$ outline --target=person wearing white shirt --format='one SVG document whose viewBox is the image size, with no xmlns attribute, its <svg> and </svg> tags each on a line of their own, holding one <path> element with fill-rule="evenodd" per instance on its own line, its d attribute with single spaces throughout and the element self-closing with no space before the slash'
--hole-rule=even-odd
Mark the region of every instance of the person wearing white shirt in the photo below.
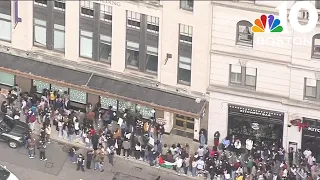
<svg viewBox="0 0 320 180">
<path fill-rule="evenodd" d="M 74 126 L 76 137 L 78 137 L 80 133 L 80 124 L 78 119 L 74 120 Z"/>
<path fill-rule="evenodd" d="M 141 147 L 140 143 L 137 143 L 135 146 L 135 157 L 136 159 L 140 159 L 141 157 Z"/>
<path fill-rule="evenodd" d="M 311 157 L 312 153 L 309 149 L 307 149 L 303 152 L 303 156 L 304 155 L 306 159 L 308 159 L 310 155 Z"/>
<path fill-rule="evenodd" d="M 179 157 L 177 157 L 175 162 L 176 168 L 176 172 L 179 176 L 180 175 L 182 164 L 183 166 L 183 160 Z"/>
<path fill-rule="evenodd" d="M 201 157 L 197 162 L 197 170 L 200 171 L 204 169 L 205 163 Z"/>
<path fill-rule="evenodd" d="M 250 152 L 253 147 L 253 141 L 251 139 L 247 139 L 246 142 L 246 148 L 249 152 L 250 154 Z"/>
<path fill-rule="evenodd" d="M 236 149 L 236 153 L 239 157 L 241 149 L 242 144 L 241 146 L 241 142 L 238 138 L 234 143 L 235 151 Z"/>
</svg>

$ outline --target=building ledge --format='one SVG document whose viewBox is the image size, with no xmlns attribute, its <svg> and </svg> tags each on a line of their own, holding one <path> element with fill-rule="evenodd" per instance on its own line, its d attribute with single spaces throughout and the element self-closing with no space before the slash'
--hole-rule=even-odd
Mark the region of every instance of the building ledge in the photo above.
<svg viewBox="0 0 320 180">
<path fill-rule="evenodd" d="M 291 106 L 301 108 L 305 108 L 309 109 L 318 110 L 320 111 L 320 102 L 308 101 L 302 101 L 289 99 L 289 97 L 278 96 L 270 94 L 264 93 L 255 92 L 246 90 L 241 88 L 227 87 L 212 85 L 210 85 L 208 89 L 209 92 L 223 93 L 224 94 L 238 96 L 246 98 L 250 98 L 255 99 L 279 103 L 283 105 Z"/>
</svg>

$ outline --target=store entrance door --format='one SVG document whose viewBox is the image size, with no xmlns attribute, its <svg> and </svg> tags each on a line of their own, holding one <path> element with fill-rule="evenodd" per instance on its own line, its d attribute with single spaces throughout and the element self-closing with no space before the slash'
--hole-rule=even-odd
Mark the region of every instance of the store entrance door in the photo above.
<svg viewBox="0 0 320 180">
<path fill-rule="evenodd" d="M 193 138 L 194 136 L 193 131 L 194 133 L 194 118 L 192 118 L 176 114 L 175 113 L 174 122 L 174 128 L 176 132 L 177 135 L 186 136 L 190 138 Z"/>
</svg>

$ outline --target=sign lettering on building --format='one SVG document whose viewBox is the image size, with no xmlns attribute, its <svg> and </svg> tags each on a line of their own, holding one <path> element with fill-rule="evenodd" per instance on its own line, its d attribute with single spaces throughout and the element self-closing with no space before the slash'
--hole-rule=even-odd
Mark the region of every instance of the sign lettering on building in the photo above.
<svg viewBox="0 0 320 180">
<path fill-rule="evenodd" d="M 235 112 L 244 114 L 248 114 L 253 115 L 267 117 L 278 119 L 283 119 L 284 113 L 280 112 L 273 111 L 261 109 L 248 107 L 241 106 L 235 105 L 229 105 L 229 112 Z"/>
<path fill-rule="evenodd" d="M 100 0 L 100 2 L 107 4 L 105 5 L 117 6 L 121 6 L 121 5 L 120 1 L 106 0 Z"/>
<path fill-rule="evenodd" d="M 306 128 L 310 131 L 315 132 L 316 132 L 320 133 L 320 129 L 311 127 Z"/>
</svg>

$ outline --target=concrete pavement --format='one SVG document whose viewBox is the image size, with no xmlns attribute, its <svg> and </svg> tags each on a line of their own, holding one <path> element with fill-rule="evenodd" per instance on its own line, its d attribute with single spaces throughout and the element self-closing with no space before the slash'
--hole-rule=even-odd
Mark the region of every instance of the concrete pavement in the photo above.
<svg viewBox="0 0 320 180">
<path fill-rule="evenodd" d="M 6 143 L 0 143 L 0 150 L 1 154 L 0 159 L 0 163 L 5 166 L 21 180 L 37 180 L 41 179 L 52 180 L 103 180 L 154 180 L 159 176 L 161 176 L 162 180 L 181 180 L 187 177 L 183 177 L 161 171 L 157 169 L 125 159 L 119 157 L 115 159 L 115 164 L 113 167 L 109 165 L 106 157 L 105 171 L 101 172 L 93 170 L 89 170 L 85 169 L 85 172 L 80 171 L 76 171 L 76 165 L 70 162 L 67 153 L 70 147 L 70 146 L 54 141 L 48 145 L 46 154 L 48 159 L 47 161 L 39 161 L 38 152 L 37 150 L 35 159 L 28 159 L 27 150 L 23 147 L 16 149 L 10 149 Z M 84 148 L 77 151 L 85 154 Z"/>
</svg>

